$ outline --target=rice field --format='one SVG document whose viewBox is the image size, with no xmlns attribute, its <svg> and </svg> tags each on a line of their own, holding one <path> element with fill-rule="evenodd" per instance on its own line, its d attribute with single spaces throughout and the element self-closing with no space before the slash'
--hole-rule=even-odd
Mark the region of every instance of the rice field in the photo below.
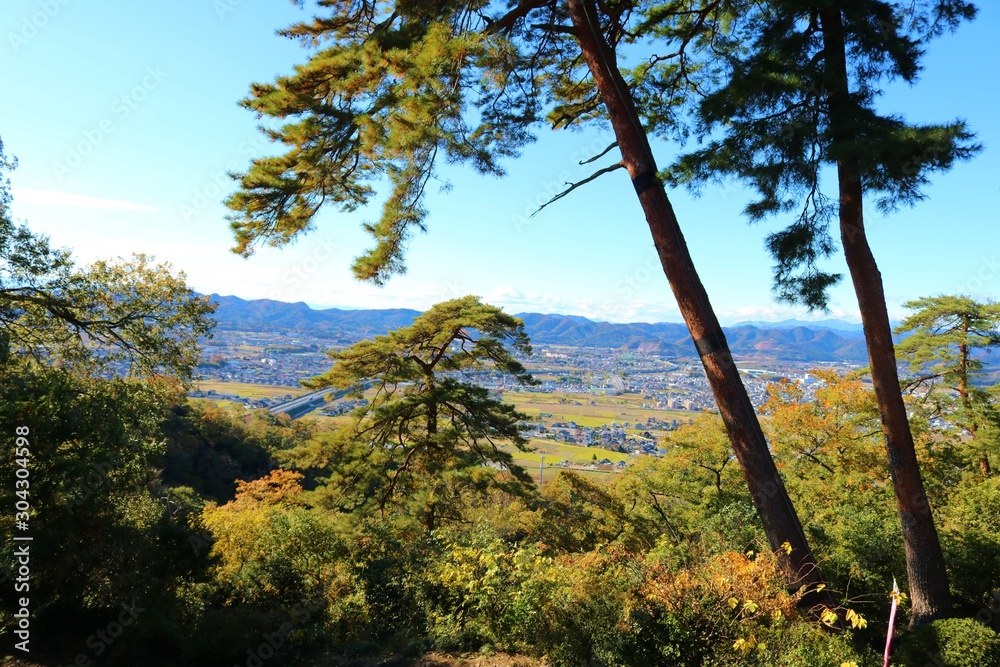
<svg viewBox="0 0 1000 667">
<path fill-rule="evenodd" d="M 204 391 L 214 390 L 219 394 L 228 394 L 253 399 L 282 397 L 286 395 L 297 396 L 308 393 L 307 389 L 300 387 L 289 387 L 235 382 L 213 381 L 199 381 L 194 383 L 194 388 Z"/>
<path fill-rule="evenodd" d="M 565 394 L 522 392 L 509 392 L 504 395 L 504 401 L 515 405 L 518 410 L 536 419 L 541 413 L 552 414 L 552 418 L 543 418 L 542 422 L 559 421 L 564 422 L 573 421 L 582 427 L 597 427 L 614 421 L 620 424 L 624 422 L 645 422 L 650 416 L 662 420 L 671 420 L 686 421 L 695 417 L 695 413 L 686 411 L 664 410 L 641 407 L 651 401 L 640 396 L 632 395 L 611 396 L 588 394 Z"/>
</svg>

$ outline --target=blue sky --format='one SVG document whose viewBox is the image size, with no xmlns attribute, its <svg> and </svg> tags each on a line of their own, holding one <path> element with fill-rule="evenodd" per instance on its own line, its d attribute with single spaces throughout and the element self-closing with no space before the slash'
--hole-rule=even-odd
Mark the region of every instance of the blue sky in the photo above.
<svg viewBox="0 0 1000 667">
<path fill-rule="evenodd" d="M 369 244 L 358 224 L 377 215 L 376 209 L 346 216 L 332 209 L 321 214 L 316 231 L 283 250 L 265 249 L 247 261 L 228 252 L 232 242 L 221 201 L 233 188 L 224 174 L 269 149 L 255 130 L 256 118 L 236 105 L 253 81 L 269 81 L 306 57 L 304 49 L 274 32 L 308 16 L 291 3 L 274 0 L 195 0 L 146 6 L 114 0 L 7 0 L 0 25 L 0 70 L 5 74 L 0 106 L 0 138 L 21 164 L 13 176 L 15 214 L 62 246 L 73 247 L 81 262 L 144 251 L 185 271 L 194 289 L 251 298 L 273 298 L 324 307 L 425 307 L 444 299 L 473 292 L 512 311 L 562 312 L 615 321 L 679 321 L 676 305 L 653 253 L 648 230 L 625 173 L 616 171 L 529 219 L 527 214 L 563 184 L 589 173 L 576 163 L 610 143 L 609 133 L 539 131 L 539 138 L 500 180 L 451 167 L 442 174 L 454 188 L 429 196 L 429 232 L 413 238 L 408 256 L 409 272 L 380 289 L 353 281 L 350 260 Z M 882 219 L 869 207 L 870 241 L 879 262 L 892 316 L 899 317 L 903 301 L 928 294 L 963 292 L 979 298 L 996 298 L 1000 288 L 1000 236 L 995 232 L 1000 202 L 1000 129 L 996 75 L 1000 68 L 1000 3 L 982 2 L 979 20 L 932 44 L 921 81 L 914 87 L 893 86 L 881 105 L 916 122 L 966 118 L 986 148 L 977 158 L 935 178 L 927 201 Z M 782 221 L 749 227 L 739 212 L 748 198 L 737 184 L 707 188 L 698 199 L 679 191 L 670 194 L 701 277 L 723 322 L 808 316 L 803 309 L 775 304 L 770 291 L 770 263 L 762 239 Z M 858 321 L 856 300 L 846 279 L 833 293 L 831 316 Z M 674 148 L 664 144 L 655 146 L 661 165 L 668 161 Z M 846 274 L 846 267 L 836 258 L 828 266 Z"/>
</svg>

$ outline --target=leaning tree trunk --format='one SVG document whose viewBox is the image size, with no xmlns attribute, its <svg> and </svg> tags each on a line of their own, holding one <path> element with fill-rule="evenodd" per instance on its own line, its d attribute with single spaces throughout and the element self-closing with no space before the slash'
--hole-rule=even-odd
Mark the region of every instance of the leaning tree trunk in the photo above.
<svg viewBox="0 0 1000 667">
<path fill-rule="evenodd" d="M 842 156 L 838 161 L 840 230 L 845 256 L 858 300 L 868 351 L 871 371 L 902 528 L 911 602 L 911 628 L 947 615 L 951 610 L 948 578 L 943 555 L 921 476 L 898 377 L 897 363 L 881 278 L 865 232 L 863 214 L 863 189 L 857 161 Z M 828 83 L 829 113 L 834 142 L 849 143 L 849 93 L 844 29 L 839 8 L 821 12 Z"/>
<path fill-rule="evenodd" d="M 789 590 L 794 591 L 803 586 L 813 589 L 825 580 L 811 553 L 801 525 L 778 473 L 759 423 L 706 292 L 698 277 L 671 205 L 657 176 L 657 168 L 630 92 L 618 69 L 615 54 L 602 34 L 594 0 L 568 0 L 569 11 L 583 55 L 611 121 L 622 157 L 622 161 L 631 178 L 647 220 L 660 261 L 699 354 L 734 451 L 743 473 L 772 549 L 777 555 Z M 828 589 L 818 593 L 810 593 L 803 602 L 807 605 L 837 606 Z"/>
</svg>

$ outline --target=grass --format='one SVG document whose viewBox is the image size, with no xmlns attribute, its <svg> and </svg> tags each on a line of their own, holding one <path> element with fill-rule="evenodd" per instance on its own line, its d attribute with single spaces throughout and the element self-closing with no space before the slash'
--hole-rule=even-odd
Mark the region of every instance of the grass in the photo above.
<svg viewBox="0 0 1000 667">
<path fill-rule="evenodd" d="M 545 480 L 552 480 L 557 472 L 565 468 L 555 465 L 565 460 L 571 462 L 569 468 L 593 481 L 606 482 L 620 472 L 619 468 L 600 470 L 593 470 L 582 467 L 598 463 L 592 458 L 596 454 L 599 460 L 607 459 L 615 463 L 629 460 L 629 455 L 597 448 L 591 448 L 541 439 L 532 439 L 529 446 L 535 451 L 523 452 L 510 445 L 503 446 L 504 450 L 511 453 L 514 463 L 524 468 L 534 480 L 538 481 L 541 456 L 545 455 Z"/>
</svg>

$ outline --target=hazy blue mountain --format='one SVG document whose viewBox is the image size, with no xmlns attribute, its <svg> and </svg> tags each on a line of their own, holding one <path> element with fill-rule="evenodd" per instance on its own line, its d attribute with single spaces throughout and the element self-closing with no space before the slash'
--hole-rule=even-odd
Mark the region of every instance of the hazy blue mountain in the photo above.
<svg viewBox="0 0 1000 667">
<path fill-rule="evenodd" d="M 246 300 L 233 296 L 222 296 L 214 294 L 210 298 L 220 305 L 215 316 L 221 329 L 248 331 L 275 332 L 299 332 L 322 336 L 330 335 L 363 338 L 410 324 L 420 312 L 412 309 L 350 310 L 333 308 L 320 310 L 313 309 L 303 302 L 291 303 L 265 299 Z"/>
<path fill-rule="evenodd" d="M 373 309 L 367 310 L 313 309 L 304 303 L 288 303 L 270 300 L 245 300 L 238 297 L 211 295 L 220 306 L 216 314 L 220 329 L 301 334 L 344 341 L 355 341 L 410 324 L 420 311 L 410 309 Z M 626 349 L 672 356 L 694 358 L 695 351 L 686 327 L 677 323 L 612 323 L 596 321 L 584 317 L 555 314 L 521 313 L 528 334 L 535 345 L 587 346 Z M 863 362 L 867 359 L 863 339 L 855 333 L 810 325 L 776 326 L 768 325 L 742 325 L 724 329 L 734 355 L 739 357 L 797 361 L 846 361 Z"/>
<path fill-rule="evenodd" d="M 765 321 L 745 321 L 739 322 L 734 326 L 738 327 L 745 326 L 751 326 L 775 329 L 783 329 L 801 327 L 805 327 L 815 329 L 825 329 L 862 334 L 863 328 L 861 323 L 855 323 L 837 319 L 813 320 L 814 321 L 806 320 L 789 319 L 775 322 Z"/>
</svg>

